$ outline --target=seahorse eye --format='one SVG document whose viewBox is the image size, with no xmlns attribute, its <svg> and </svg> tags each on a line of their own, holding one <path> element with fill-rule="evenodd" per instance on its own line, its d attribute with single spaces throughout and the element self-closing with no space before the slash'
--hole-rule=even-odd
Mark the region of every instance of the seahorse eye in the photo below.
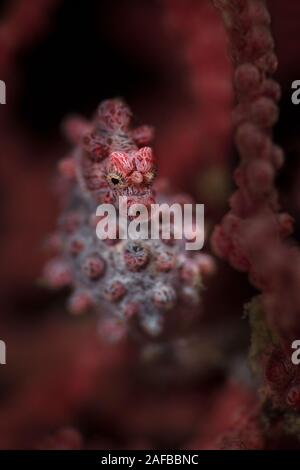
<svg viewBox="0 0 300 470">
<path fill-rule="evenodd" d="M 115 177 L 112 177 L 111 180 L 112 184 L 117 185 L 120 183 L 120 179 Z"/>
<path fill-rule="evenodd" d="M 116 187 L 122 185 L 123 185 L 123 181 L 122 176 L 116 173 L 111 173 L 109 174 L 108 175 L 108 181 L 111 185 L 112 186 Z"/>
</svg>

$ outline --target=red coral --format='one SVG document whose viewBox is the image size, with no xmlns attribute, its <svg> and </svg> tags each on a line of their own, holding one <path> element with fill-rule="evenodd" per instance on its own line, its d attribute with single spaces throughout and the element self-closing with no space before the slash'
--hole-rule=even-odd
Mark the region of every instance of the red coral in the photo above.
<svg viewBox="0 0 300 470">
<path fill-rule="evenodd" d="M 240 166 L 235 172 L 235 181 L 238 187 L 230 200 L 231 211 L 224 218 L 220 226 L 216 228 L 212 238 L 212 244 L 215 250 L 221 257 L 226 258 L 237 269 L 249 272 L 250 278 L 255 285 L 263 291 L 263 300 L 269 322 L 278 330 L 283 340 L 296 334 L 297 322 L 296 318 L 299 306 L 297 293 L 293 290 L 297 283 L 300 256 L 299 251 L 284 244 L 282 240 L 291 234 L 293 227 L 293 220 L 288 214 L 280 212 L 277 192 L 274 185 L 276 172 L 283 162 L 282 150 L 272 143 L 271 129 L 278 119 L 278 109 L 277 102 L 280 97 L 280 89 L 277 83 L 270 78 L 276 67 L 276 58 L 274 54 L 274 44 L 269 27 L 270 19 L 264 1 L 250 0 L 241 4 L 237 0 L 230 3 L 219 1 L 215 2 L 224 14 L 224 20 L 229 35 L 235 70 L 234 78 L 238 103 L 234 113 L 235 137 L 241 160 Z M 285 289 L 287 276 L 290 280 L 289 289 Z M 228 220 L 235 220 L 234 224 L 228 226 Z M 293 296 L 293 303 L 287 297 Z"/>
</svg>

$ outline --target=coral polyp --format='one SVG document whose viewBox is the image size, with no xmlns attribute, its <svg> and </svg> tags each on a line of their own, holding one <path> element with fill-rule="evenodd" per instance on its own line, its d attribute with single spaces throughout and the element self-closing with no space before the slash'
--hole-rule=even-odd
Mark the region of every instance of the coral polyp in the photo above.
<svg viewBox="0 0 300 470">
<path fill-rule="evenodd" d="M 99 204 L 110 202 L 119 211 L 117 203 L 120 196 L 126 196 L 128 208 L 136 202 L 148 206 L 156 201 L 176 202 L 176 197 L 156 190 L 154 183 L 155 169 L 152 147 L 147 146 L 153 134 L 151 127 L 143 126 L 132 130 L 130 126 L 131 112 L 123 100 L 115 99 L 102 102 L 92 123 L 76 120 L 66 125 L 68 134 L 75 146 L 72 156 L 60 162 L 59 167 L 66 184 L 65 207 L 59 222 L 59 230 L 55 237 L 59 242 L 59 256 L 45 267 L 44 273 L 46 280 L 53 287 L 69 285 L 74 289 L 68 304 L 71 312 L 78 314 L 95 309 L 100 315 L 100 326 L 110 324 L 110 330 L 126 331 L 136 325 L 150 335 L 156 335 L 162 332 L 165 316 L 175 309 L 183 311 L 198 304 L 201 296 L 202 268 L 207 272 L 207 256 L 188 252 L 184 249 L 184 239 L 150 239 L 99 239 L 96 233 L 97 218 L 96 211 Z"/>
</svg>

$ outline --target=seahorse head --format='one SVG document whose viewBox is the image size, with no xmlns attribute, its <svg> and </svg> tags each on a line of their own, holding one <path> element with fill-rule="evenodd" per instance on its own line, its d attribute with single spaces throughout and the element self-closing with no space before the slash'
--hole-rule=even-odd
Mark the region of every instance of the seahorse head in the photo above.
<svg viewBox="0 0 300 470">
<path fill-rule="evenodd" d="M 155 168 L 152 148 L 146 145 L 151 141 L 153 133 L 152 128 L 145 126 L 134 128 L 130 127 L 132 114 L 128 106 L 120 99 L 112 99 L 102 102 L 87 133 L 82 136 L 77 155 L 78 178 L 84 191 L 100 202 L 104 200 L 117 204 L 119 196 L 127 196 L 128 206 L 137 203 L 141 203 L 147 206 L 155 201 L 152 186 L 155 176 Z"/>
</svg>

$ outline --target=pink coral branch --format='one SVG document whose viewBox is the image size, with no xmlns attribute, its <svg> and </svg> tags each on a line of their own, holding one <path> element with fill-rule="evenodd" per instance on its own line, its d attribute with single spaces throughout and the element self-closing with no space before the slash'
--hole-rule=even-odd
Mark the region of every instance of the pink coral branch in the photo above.
<svg viewBox="0 0 300 470">
<path fill-rule="evenodd" d="M 279 113 L 277 103 L 280 98 L 280 86 L 271 77 L 277 67 L 277 58 L 274 52 L 274 42 L 270 28 L 270 16 L 263 0 L 234 0 L 230 1 L 216 0 L 215 4 L 221 11 L 230 42 L 230 49 L 235 70 L 234 81 L 237 101 L 233 116 L 235 131 L 235 140 L 241 159 L 239 167 L 235 170 L 234 178 L 238 188 L 230 199 L 230 211 L 216 228 L 212 237 L 212 244 L 215 252 L 221 257 L 228 260 L 233 267 L 249 273 L 252 283 L 263 292 L 262 298 L 268 321 L 280 334 L 282 338 L 294 337 L 299 326 L 297 318 L 300 306 L 300 299 L 297 287 L 299 278 L 300 252 L 282 241 L 293 232 L 293 220 L 289 215 L 280 211 L 275 182 L 276 173 L 283 164 L 283 152 L 272 140 L 272 128 L 277 121 Z"/>
</svg>

